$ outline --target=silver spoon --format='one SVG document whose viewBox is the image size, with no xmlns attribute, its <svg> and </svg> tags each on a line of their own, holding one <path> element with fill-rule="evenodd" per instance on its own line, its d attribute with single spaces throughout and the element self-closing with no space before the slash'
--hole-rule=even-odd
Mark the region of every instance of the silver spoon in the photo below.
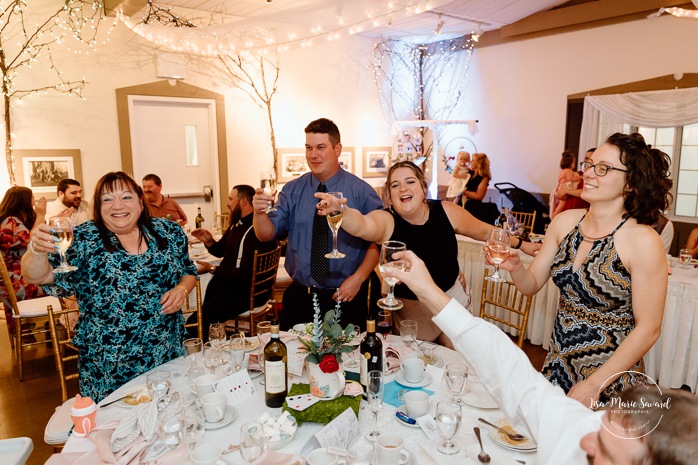
<svg viewBox="0 0 698 465">
<path fill-rule="evenodd" d="M 480 447 L 481 450 L 477 457 L 480 462 L 485 463 L 489 463 L 491 459 L 490 455 L 486 453 L 485 453 L 481 439 L 480 432 L 480 428 L 478 427 L 473 427 L 474 431 L 478 440 Z"/>
<path fill-rule="evenodd" d="M 513 434 L 500 427 L 493 424 L 487 421 L 482 418 L 478 418 L 478 422 L 479 421 L 488 425 L 495 428 L 506 435 L 507 436 L 513 441 L 522 441 L 526 439 L 526 437 L 522 435 L 517 433 Z"/>
</svg>

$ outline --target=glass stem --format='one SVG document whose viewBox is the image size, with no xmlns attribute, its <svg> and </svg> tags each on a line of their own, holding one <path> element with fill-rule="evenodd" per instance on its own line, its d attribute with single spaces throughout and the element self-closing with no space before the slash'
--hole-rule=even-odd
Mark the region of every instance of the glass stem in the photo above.
<svg viewBox="0 0 698 465">
<path fill-rule="evenodd" d="M 338 231 L 334 230 L 333 231 L 333 251 L 335 254 L 338 250 Z"/>
<path fill-rule="evenodd" d="M 60 249 L 59 250 L 59 255 L 61 263 L 60 267 L 67 267 L 67 263 L 65 253 L 66 252 Z"/>
<path fill-rule="evenodd" d="M 390 302 L 392 302 L 394 299 L 394 285 L 390 285 L 389 283 L 389 288 L 388 295 L 386 300 Z"/>
<path fill-rule="evenodd" d="M 377 426 L 378 412 L 373 412 L 374 414 L 374 432 L 377 432 L 378 430 Z"/>
</svg>

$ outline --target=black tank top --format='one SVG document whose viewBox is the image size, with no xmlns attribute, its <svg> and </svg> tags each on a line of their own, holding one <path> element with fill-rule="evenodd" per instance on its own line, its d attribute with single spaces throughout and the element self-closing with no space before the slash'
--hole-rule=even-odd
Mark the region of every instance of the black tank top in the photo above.
<svg viewBox="0 0 698 465">
<path fill-rule="evenodd" d="M 407 245 L 407 249 L 412 251 L 423 260 L 434 281 L 444 292 L 452 287 L 459 273 L 458 258 L 458 247 L 455 232 L 446 214 L 441 201 L 437 200 L 427 200 L 430 209 L 428 221 L 422 225 L 412 225 L 397 214 L 388 210 L 393 216 L 395 225 L 391 240 L 402 241 Z M 403 284 L 398 284 L 395 288 L 395 296 L 411 299 L 416 299 L 416 295 Z"/>
</svg>

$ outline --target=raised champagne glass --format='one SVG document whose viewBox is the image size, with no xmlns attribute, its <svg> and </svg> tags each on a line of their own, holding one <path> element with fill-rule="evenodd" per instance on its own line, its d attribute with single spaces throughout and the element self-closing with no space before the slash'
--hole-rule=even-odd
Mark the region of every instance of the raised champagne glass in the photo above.
<svg viewBox="0 0 698 465">
<path fill-rule="evenodd" d="M 61 262 L 59 266 L 53 270 L 56 273 L 62 273 L 71 272 L 77 270 L 78 268 L 67 263 L 65 254 L 68 249 L 73 243 L 73 228 L 69 218 L 65 217 L 56 217 L 49 219 L 49 226 L 51 230 L 51 234 L 60 240 L 56 243 L 59 247 L 58 251 Z"/>
<path fill-rule="evenodd" d="M 260 176 L 260 186 L 262 189 L 264 194 L 266 195 L 275 196 L 277 188 L 277 183 L 275 173 L 271 172 L 262 172 Z M 270 200 L 264 212 L 269 213 L 277 210 L 274 207 L 274 200 Z"/>
<path fill-rule="evenodd" d="M 495 265 L 495 269 L 492 275 L 485 278 L 487 280 L 495 282 L 503 282 L 507 281 L 499 275 L 499 265 L 508 259 L 510 248 L 510 235 L 508 231 L 500 228 L 494 228 L 491 232 L 487 247 L 488 254 Z"/>
<path fill-rule="evenodd" d="M 382 243 L 379 265 L 379 269 L 383 274 L 389 267 L 399 267 L 404 270 L 404 262 L 393 257 L 395 253 L 406 250 L 406 244 L 402 242 L 390 240 Z M 398 310 L 403 307 L 403 303 L 394 297 L 394 287 L 398 280 L 397 278 L 393 277 L 384 276 L 383 279 L 388 284 L 389 288 L 387 296 L 377 301 L 378 306 L 386 310 Z"/>
<path fill-rule="evenodd" d="M 338 232 L 342 222 L 344 205 L 337 202 L 330 202 L 326 216 L 327 218 L 328 224 L 333 234 L 333 251 L 325 255 L 326 258 L 333 259 L 340 259 L 345 257 L 346 255 L 338 251 Z M 342 199 L 344 195 L 340 192 L 329 192 L 328 194 L 338 199 Z"/>
</svg>

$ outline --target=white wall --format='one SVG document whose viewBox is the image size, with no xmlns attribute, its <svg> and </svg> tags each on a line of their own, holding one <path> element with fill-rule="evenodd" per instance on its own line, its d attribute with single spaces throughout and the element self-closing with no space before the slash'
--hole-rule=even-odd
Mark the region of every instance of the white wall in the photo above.
<svg viewBox="0 0 698 465">
<path fill-rule="evenodd" d="M 479 118 L 479 133 L 471 137 L 479 149 L 491 157 L 494 182 L 510 181 L 529 191 L 549 192 L 557 177 L 559 156 L 563 149 L 567 94 L 680 72 L 694 72 L 698 57 L 698 21 L 667 16 L 476 50 L 471 64 L 465 114 L 453 118 Z M 94 184 L 106 171 L 121 169 L 115 97 L 114 89 L 156 81 L 152 49 L 119 24 L 110 41 L 94 56 L 63 54 L 59 58 L 65 75 L 85 78 L 90 82 L 84 93 L 86 100 L 62 96 L 43 95 L 24 98 L 13 110 L 16 149 L 57 148 L 79 148 L 82 153 L 83 176 L 86 193 L 91 197 Z M 302 147 L 304 143 L 303 127 L 314 118 L 329 117 L 339 124 L 344 145 L 355 147 L 359 154 L 363 146 L 391 145 L 395 135 L 383 119 L 369 66 L 373 41 L 360 36 L 342 41 L 289 51 L 281 55 L 281 75 L 273 106 L 278 147 Z M 214 77 L 211 64 L 192 62 L 186 82 L 226 95 L 229 184 L 257 184 L 259 172 L 272 165 L 266 112 L 251 101 L 247 95 Z M 36 68 L 20 77 L 29 82 L 39 82 L 46 71 Z M 7 185 L 4 163 L 0 167 L 3 184 Z M 440 173 L 440 184 L 447 183 L 448 175 Z M 384 181 L 380 177 L 368 180 L 375 185 Z"/>
</svg>

